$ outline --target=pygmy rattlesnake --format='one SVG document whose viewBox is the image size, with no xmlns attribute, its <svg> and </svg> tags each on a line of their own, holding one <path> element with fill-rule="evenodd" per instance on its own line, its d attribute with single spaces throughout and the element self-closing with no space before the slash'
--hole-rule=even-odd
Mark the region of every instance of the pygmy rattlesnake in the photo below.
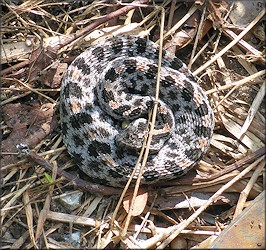
<svg viewBox="0 0 266 250">
<path fill-rule="evenodd" d="M 145 39 L 131 36 L 120 36 L 105 40 L 97 45 L 91 47 L 77 57 L 69 67 L 62 81 L 60 112 L 64 144 L 80 169 L 97 182 L 112 186 L 121 186 L 126 182 L 136 163 L 146 130 L 148 113 L 152 109 L 154 101 L 158 59 L 159 46 L 152 42 Z M 142 178 L 142 183 L 152 183 L 177 177 L 184 174 L 198 162 L 209 146 L 214 126 L 214 118 L 212 110 L 205 94 L 195 81 L 192 75 L 181 61 L 169 52 L 163 51 L 162 67 L 160 77 L 160 96 L 157 120 L 149 157 Z M 127 121 L 128 125 L 125 129 L 122 122 Z M 137 178 L 138 170 L 135 177 Z"/>
</svg>

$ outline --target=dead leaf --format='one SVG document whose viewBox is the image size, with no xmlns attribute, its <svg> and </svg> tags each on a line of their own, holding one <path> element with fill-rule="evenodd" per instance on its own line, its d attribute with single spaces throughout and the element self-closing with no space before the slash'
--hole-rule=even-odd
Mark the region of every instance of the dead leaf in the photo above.
<svg viewBox="0 0 266 250">
<path fill-rule="evenodd" d="M 147 190 L 143 189 L 144 188 L 139 188 L 137 196 L 135 200 L 135 202 L 132 213 L 132 216 L 136 216 L 140 215 L 143 211 L 145 209 L 148 198 L 148 194 Z M 130 208 L 133 195 L 133 190 L 129 190 L 125 197 L 124 198 L 123 203 L 123 207 L 128 214 L 129 208 Z"/>
<path fill-rule="evenodd" d="M 2 110 L 3 114 L 3 119 L 7 126 L 13 130 L 10 134 L 6 139 L 2 141 L 2 152 L 8 152 L 13 153 L 17 152 L 16 145 L 21 144 L 25 144 L 32 148 L 38 144 L 42 140 L 54 130 L 57 125 L 57 120 L 54 114 L 54 104 L 48 103 L 41 106 L 40 104 L 36 103 L 29 105 L 17 103 L 18 104 L 8 104 L 4 106 Z M 2 155 L 2 165 L 9 164 L 16 162 L 17 160 L 16 156 L 11 154 L 12 155 Z"/>
<path fill-rule="evenodd" d="M 46 77 L 51 74 L 49 70 L 43 70 L 47 67 L 52 64 L 53 60 L 55 60 L 56 56 L 56 55 L 53 50 L 48 48 L 50 47 L 44 48 L 42 44 L 42 43 L 38 44 L 35 44 L 34 47 L 35 47 L 32 53 L 30 58 L 29 77 L 29 82 L 35 81 L 42 73 L 42 77 L 46 76 Z"/>
</svg>

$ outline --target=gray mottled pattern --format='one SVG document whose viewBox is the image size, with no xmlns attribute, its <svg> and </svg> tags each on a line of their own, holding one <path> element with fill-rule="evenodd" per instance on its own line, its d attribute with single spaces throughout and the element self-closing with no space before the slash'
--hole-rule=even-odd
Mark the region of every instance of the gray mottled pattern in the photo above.
<svg viewBox="0 0 266 250">
<path fill-rule="evenodd" d="M 136 163 L 143 139 L 146 134 L 147 117 L 153 106 L 154 100 L 159 48 L 158 45 L 144 39 L 131 36 L 120 36 L 103 41 L 95 46 L 91 47 L 75 59 L 69 67 L 62 81 L 61 93 L 60 110 L 63 138 L 65 145 L 79 167 L 96 182 L 112 186 L 121 186 L 126 182 Z M 157 120 L 149 158 L 142 179 L 142 183 L 153 183 L 162 180 L 172 179 L 184 174 L 198 162 L 209 146 L 214 126 L 214 116 L 206 96 L 184 64 L 172 54 L 164 50 L 160 78 L 160 97 Z M 126 128 L 121 124 L 127 122 Z"/>
</svg>

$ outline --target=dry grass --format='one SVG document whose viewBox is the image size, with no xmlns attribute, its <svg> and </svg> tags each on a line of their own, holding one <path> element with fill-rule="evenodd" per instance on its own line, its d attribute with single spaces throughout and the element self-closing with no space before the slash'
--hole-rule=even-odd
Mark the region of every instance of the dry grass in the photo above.
<svg viewBox="0 0 266 250">
<path fill-rule="evenodd" d="M 2 249 L 17 248 L 101 248 L 106 247 L 135 248 L 170 248 L 199 246 L 207 239 L 212 240 L 264 190 L 265 184 L 264 160 L 265 150 L 265 110 L 263 105 L 265 92 L 263 47 L 264 37 L 256 35 L 257 44 L 245 42 L 242 38 L 250 39 L 261 26 L 261 18 L 265 15 L 265 11 L 260 12 L 245 29 L 240 30 L 224 21 L 228 15 L 224 8 L 225 1 L 220 1 L 220 5 L 214 5 L 211 1 L 207 6 L 198 4 L 186 6 L 180 2 L 166 1 L 162 4 L 152 5 L 143 0 L 141 4 L 120 5 L 116 4 L 108 4 L 103 1 L 84 2 L 80 1 L 66 2 L 36 0 L 34 1 L 5 1 L 2 5 L 1 53 L 2 71 L 1 101 L 2 107 L 2 156 L 1 177 L 2 185 L 1 208 L 1 219 Z M 98 196 L 89 192 L 83 192 L 81 205 L 69 212 L 59 201 L 67 191 L 78 193 L 73 187 L 66 185 L 69 181 L 75 185 L 63 172 L 79 171 L 68 155 L 62 142 L 58 115 L 55 109 L 59 101 L 60 79 L 68 64 L 85 48 L 107 37 L 126 33 L 141 36 L 151 35 L 153 41 L 165 40 L 167 49 L 173 49 L 173 42 L 177 43 L 177 55 L 188 64 L 199 83 L 206 91 L 215 113 L 216 125 L 210 148 L 193 172 L 180 179 L 144 191 L 148 196 L 137 196 L 134 205 L 144 205 L 137 216 L 129 215 L 121 205 L 124 198 L 118 195 L 108 196 Z M 18 151 L 17 145 L 27 144 L 38 155 L 27 156 Z M 184 23 L 191 22 L 191 16 L 198 20 L 191 27 L 197 27 L 201 32 L 196 29 L 180 29 Z M 80 232 L 78 243 L 64 238 L 75 232 Z M 194 16 L 198 9 L 207 15 L 198 18 Z M 163 33 L 158 24 L 169 29 Z M 109 192 L 120 194 L 123 190 L 113 190 Z M 161 19 L 163 11 L 167 19 Z"/>
</svg>

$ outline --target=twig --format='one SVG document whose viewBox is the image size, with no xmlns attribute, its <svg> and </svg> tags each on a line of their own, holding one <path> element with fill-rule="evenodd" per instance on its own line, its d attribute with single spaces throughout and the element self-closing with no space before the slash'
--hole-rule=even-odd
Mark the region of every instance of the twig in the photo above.
<svg viewBox="0 0 266 250">
<path fill-rule="evenodd" d="M 41 93 L 35 89 L 33 88 L 32 88 L 26 84 L 21 81 L 17 79 L 6 78 L 2 78 L 2 80 L 10 81 L 14 81 L 22 85 L 26 88 L 30 90 L 31 92 L 36 93 L 36 94 L 41 96 L 48 100 L 52 103 L 56 103 L 56 101 L 49 97 L 50 96 L 45 95 L 42 93 Z"/>
<path fill-rule="evenodd" d="M 250 125 L 253 120 L 254 117 L 258 110 L 260 105 L 264 98 L 265 94 L 265 87 L 266 83 L 264 81 L 252 104 L 248 112 L 248 114 L 244 123 L 240 131 L 240 137 L 247 131 Z"/>
<path fill-rule="evenodd" d="M 228 166 L 226 166 L 226 168 L 214 174 L 207 177 L 198 177 L 194 178 L 195 183 L 196 182 L 203 181 L 210 181 L 215 179 L 221 176 L 231 172 L 243 166 L 244 165 L 249 163 L 262 156 L 266 154 L 266 148 L 264 147 L 262 148 L 261 148 L 256 151 L 255 152 L 248 155 L 242 159 Z"/>
<path fill-rule="evenodd" d="M 161 8 L 161 23 L 160 28 L 161 26 L 160 35 L 159 53 L 158 64 L 157 79 L 156 83 L 156 87 L 155 100 L 152 115 L 150 128 L 146 146 L 146 150 L 145 150 L 141 166 L 140 168 L 138 177 L 136 182 L 130 207 L 126 220 L 125 225 L 123 229 L 122 236 L 125 235 L 131 219 L 131 215 L 133 210 L 135 201 L 138 191 L 138 189 L 140 185 L 142 175 L 144 168 L 145 168 L 149 153 L 150 146 L 152 141 L 152 137 L 156 119 L 158 104 L 159 97 L 160 77 L 162 59 L 163 43 L 163 31 L 164 27 L 165 15 L 164 8 Z"/>
<path fill-rule="evenodd" d="M 102 185 L 92 183 L 88 181 L 85 181 L 77 177 L 72 175 L 65 171 L 59 168 L 58 167 L 57 175 L 64 177 L 65 179 L 69 181 L 71 185 L 72 185 L 76 188 L 79 188 L 87 192 L 88 192 L 101 195 L 109 195 L 120 194 L 121 190 L 118 188 L 107 187 Z M 26 154 L 27 159 L 34 162 L 38 164 L 42 167 L 51 172 L 53 171 L 53 166 L 46 160 L 45 159 L 34 152 L 30 150 L 30 152 Z"/>
<path fill-rule="evenodd" d="M 81 37 L 90 31 L 94 29 L 100 25 L 104 23 L 121 15 L 125 14 L 131 10 L 138 7 L 139 4 L 144 4 L 149 2 L 149 0 L 136 0 L 131 3 L 131 5 L 128 5 L 117 10 L 98 19 L 93 23 L 89 25 L 85 28 L 77 32 L 75 35 L 67 37 L 61 44 L 59 44 L 53 48 L 55 52 L 77 39 Z"/>
<path fill-rule="evenodd" d="M 100 25 L 108 21 L 126 13 L 132 9 L 139 7 L 136 5 L 140 4 L 144 4 L 149 2 L 149 0 L 137 0 L 133 2 L 132 2 L 130 6 L 126 6 L 119 9 L 109 14 L 98 19 L 94 22 L 83 29 L 72 35 L 67 36 L 63 39 L 62 39 L 60 45 L 59 43 L 56 45 L 52 47 L 51 46 L 47 46 L 47 51 L 50 51 L 51 55 L 52 53 L 56 54 L 62 48 L 85 35 L 86 34 Z M 0 72 L 0 76 L 6 75 L 14 70 L 17 70 L 26 66 L 29 65 L 34 62 L 35 58 L 34 59 L 30 59 L 10 67 Z"/>
<path fill-rule="evenodd" d="M 245 30 L 244 30 L 231 42 L 223 49 L 210 60 L 193 72 L 193 75 L 196 76 L 204 70 L 214 62 L 231 48 L 239 42 L 250 30 L 265 14 L 265 9 L 263 9 L 253 21 L 247 26 Z"/>
<path fill-rule="evenodd" d="M 265 59 L 262 53 L 253 47 L 248 43 L 244 40 L 242 38 L 239 42 L 239 45 L 247 51 L 249 51 L 253 56 L 257 58 L 261 58 L 261 63 L 265 64 Z M 233 40 L 236 39 L 237 35 L 234 32 L 229 29 L 225 29 L 224 28 L 223 33 L 228 36 Z"/>
<path fill-rule="evenodd" d="M 189 62 L 188 67 L 189 71 L 190 69 L 191 71 L 192 61 L 196 52 L 197 47 L 200 36 L 202 35 L 201 32 L 203 25 L 204 19 L 205 21 L 206 7 L 206 3 L 205 6 L 204 6 L 202 14 L 199 25 L 198 26 L 197 33 L 195 38 L 195 42 L 194 42 L 192 51 Z"/>
<path fill-rule="evenodd" d="M 145 241 L 141 246 L 144 249 L 150 248 L 152 247 L 159 242 L 162 242 L 158 247 L 157 249 L 164 249 L 172 240 L 178 236 L 183 229 L 184 229 L 192 222 L 210 205 L 215 202 L 220 195 L 231 186 L 236 182 L 240 180 L 243 177 L 250 171 L 260 162 L 265 158 L 261 157 L 245 169 L 225 185 L 220 188 L 209 200 L 186 220 L 185 220 L 178 225 L 175 225 L 165 230 L 165 232 L 155 236 Z"/>
<path fill-rule="evenodd" d="M 177 23 L 164 35 L 163 40 L 166 40 L 167 37 L 171 35 L 179 28 L 180 28 L 183 23 L 188 19 L 189 19 L 189 18 L 199 7 L 199 6 L 195 4 L 196 5 L 193 5 L 185 16 Z M 159 40 L 157 41 L 155 42 L 158 43 L 161 41 Z"/>
<path fill-rule="evenodd" d="M 262 70 L 258 72 L 245 78 L 238 81 L 231 83 L 233 84 L 221 86 L 215 89 L 212 89 L 205 92 L 205 94 L 209 95 L 210 94 L 224 90 L 231 88 L 235 86 L 237 86 L 238 87 L 250 82 L 251 81 L 256 78 L 261 76 L 265 75 L 266 71 L 266 70 Z M 257 82 L 254 82 L 254 84 L 257 84 Z"/>
<path fill-rule="evenodd" d="M 265 162 L 261 162 L 257 168 L 255 170 L 247 185 L 243 191 L 241 192 L 236 208 L 233 218 L 234 219 L 241 213 L 244 207 L 244 205 L 249 194 L 256 181 L 264 167 L 265 167 Z"/>
</svg>

